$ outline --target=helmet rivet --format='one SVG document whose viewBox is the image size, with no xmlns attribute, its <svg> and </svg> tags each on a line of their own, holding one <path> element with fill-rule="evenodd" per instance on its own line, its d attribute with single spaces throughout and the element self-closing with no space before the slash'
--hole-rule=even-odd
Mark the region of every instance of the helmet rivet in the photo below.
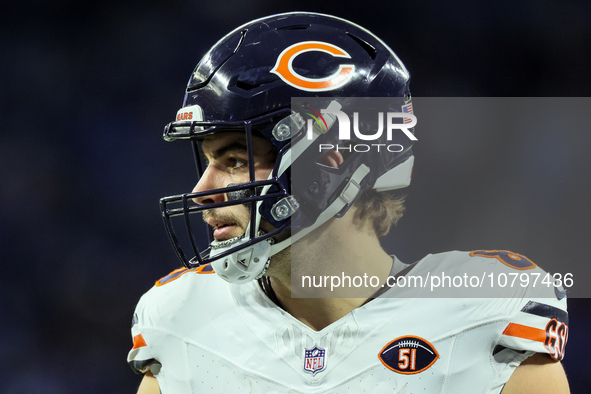
<svg viewBox="0 0 591 394">
<path fill-rule="evenodd" d="M 294 214 L 299 208 L 299 204 L 295 198 L 295 197 L 290 195 L 280 200 L 273 206 L 271 210 L 271 214 L 275 220 L 280 221 L 284 220 Z"/>
<path fill-rule="evenodd" d="M 290 128 L 287 124 L 279 124 L 276 130 L 276 135 L 277 139 L 282 140 L 288 139 L 291 133 Z"/>
<path fill-rule="evenodd" d="M 313 182 L 309 184 L 308 189 L 309 192 L 314 194 L 318 193 L 318 192 L 320 188 L 318 183 L 317 182 Z"/>
<path fill-rule="evenodd" d="M 275 216 L 278 218 L 285 218 L 289 216 L 289 209 L 287 206 L 283 205 L 279 205 L 275 207 Z"/>
<path fill-rule="evenodd" d="M 256 257 L 252 260 L 256 263 L 259 262 L 260 259 L 257 257 Z"/>
</svg>

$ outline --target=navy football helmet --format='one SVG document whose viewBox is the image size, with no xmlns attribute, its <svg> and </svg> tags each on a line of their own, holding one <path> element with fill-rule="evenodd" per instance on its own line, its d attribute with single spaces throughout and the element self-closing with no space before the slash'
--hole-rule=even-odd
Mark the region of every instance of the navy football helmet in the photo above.
<svg viewBox="0 0 591 394">
<path fill-rule="evenodd" d="M 255 179 L 253 160 L 248 160 L 250 177 L 246 183 L 229 184 L 224 188 L 161 198 L 161 208 L 166 228 L 176 253 L 186 267 L 193 268 L 211 263 L 215 271 L 227 281 L 241 283 L 260 277 L 266 272 L 271 256 L 305 236 L 331 218 L 344 215 L 357 198 L 367 190 L 385 191 L 409 186 L 413 161 L 409 136 L 383 136 L 371 142 L 377 145 L 395 144 L 400 137 L 400 148 L 391 151 L 384 148 L 378 154 L 350 148 L 357 142 L 368 143 L 356 134 L 352 136 L 343 163 L 336 168 L 322 164 L 318 144 L 337 146 L 339 140 L 338 111 L 360 109 L 360 103 L 350 98 L 390 98 L 382 111 L 413 112 L 401 110 L 401 105 L 410 108 L 409 73 L 391 49 L 368 30 L 340 18 L 314 13 L 295 12 L 275 15 L 252 21 L 234 30 L 214 45 L 197 65 L 188 83 L 183 105 L 175 120 L 164 128 L 165 141 L 184 139 L 192 142 L 199 177 L 207 170 L 199 148 L 202 140 L 215 133 L 238 131 L 244 133 L 248 153 L 252 159 L 253 136 L 262 137 L 271 143 L 276 153 L 275 166 L 267 180 Z M 211 227 L 205 234 L 196 230 L 199 214 L 205 210 L 244 204 L 249 209 L 250 225 L 242 236 L 222 241 L 213 240 Z M 225 200 L 204 204 L 194 203 L 220 193 Z M 273 230 L 261 231 L 262 221 L 270 223 Z M 292 181 L 296 173 L 305 175 L 296 183 Z M 311 132 L 307 118 L 312 118 L 316 121 Z"/>
</svg>

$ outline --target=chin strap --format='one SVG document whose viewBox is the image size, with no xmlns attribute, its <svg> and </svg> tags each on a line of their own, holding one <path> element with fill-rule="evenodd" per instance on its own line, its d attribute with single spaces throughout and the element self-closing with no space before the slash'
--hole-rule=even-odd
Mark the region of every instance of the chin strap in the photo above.
<svg viewBox="0 0 591 394">
<path fill-rule="evenodd" d="M 341 193 L 326 210 L 321 213 L 313 225 L 301 230 L 294 235 L 280 242 L 276 243 L 271 246 L 270 256 L 272 256 L 299 240 L 332 218 L 348 204 L 354 201 L 361 190 L 360 183 L 369 173 L 371 169 L 364 164 L 361 164 L 353 174 L 343 189 Z"/>
<path fill-rule="evenodd" d="M 213 261 L 211 264 L 215 272 L 226 281 L 239 284 L 248 282 L 254 279 L 258 279 L 265 273 L 269 266 L 272 240 L 267 239 Z M 223 241 L 224 245 L 214 248 L 212 245 L 211 256 L 218 255 L 228 249 L 249 241 L 246 236 L 237 237 L 233 240 Z"/>
</svg>

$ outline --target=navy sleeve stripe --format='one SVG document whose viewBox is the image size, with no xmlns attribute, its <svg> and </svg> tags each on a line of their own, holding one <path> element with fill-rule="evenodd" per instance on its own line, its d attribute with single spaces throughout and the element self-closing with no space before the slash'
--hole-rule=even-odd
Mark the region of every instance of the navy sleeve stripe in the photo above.
<svg viewBox="0 0 591 394">
<path fill-rule="evenodd" d="M 550 319 L 555 319 L 568 325 L 568 313 L 561 309 L 550 306 L 545 304 L 532 301 L 529 301 L 523 308 L 521 311 L 527 313 L 543 317 Z"/>
</svg>

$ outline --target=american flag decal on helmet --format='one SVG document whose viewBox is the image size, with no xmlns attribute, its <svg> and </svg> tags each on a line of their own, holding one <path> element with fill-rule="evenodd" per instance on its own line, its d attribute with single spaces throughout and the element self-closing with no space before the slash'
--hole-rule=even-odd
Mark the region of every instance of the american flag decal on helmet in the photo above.
<svg viewBox="0 0 591 394">
<path fill-rule="evenodd" d="M 413 111 L 412 102 L 409 102 L 409 103 L 402 106 L 402 112 L 404 113 L 413 114 Z M 412 119 L 407 117 L 404 117 L 404 122 L 405 124 L 413 122 L 412 121 Z"/>
</svg>

